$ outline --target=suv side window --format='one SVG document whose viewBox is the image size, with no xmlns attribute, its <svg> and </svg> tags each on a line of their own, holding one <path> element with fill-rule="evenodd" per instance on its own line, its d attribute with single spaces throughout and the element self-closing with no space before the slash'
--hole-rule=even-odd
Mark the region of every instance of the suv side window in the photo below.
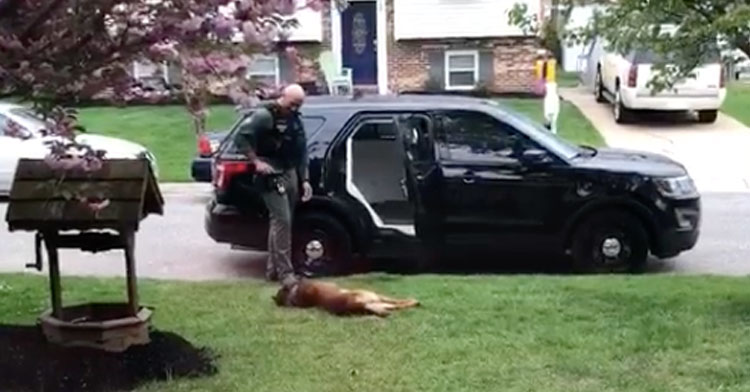
<svg viewBox="0 0 750 392">
<path fill-rule="evenodd" d="M 456 110 L 442 112 L 437 115 L 439 123 L 437 141 L 439 153 L 442 160 L 479 163 L 518 163 L 519 158 L 525 150 L 538 147 L 524 135 L 508 125 L 484 113 L 471 111 Z"/>
<path fill-rule="evenodd" d="M 240 153 L 236 147 L 235 138 L 238 130 L 248 122 L 251 115 L 248 113 L 240 123 L 236 125 L 227 141 L 227 144 L 221 153 L 231 155 Z M 309 135 L 313 134 L 321 128 L 325 122 L 324 117 L 312 116 L 301 116 L 301 120 L 306 134 Z"/>
</svg>

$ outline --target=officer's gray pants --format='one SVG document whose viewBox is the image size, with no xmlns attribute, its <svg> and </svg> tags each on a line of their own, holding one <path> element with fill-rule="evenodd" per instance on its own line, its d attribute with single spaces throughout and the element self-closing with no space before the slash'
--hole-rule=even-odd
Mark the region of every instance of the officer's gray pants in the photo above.
<svg viewBox="0 0 750 392">
<path fill-rule="evenodd" d="M 279 177 L 284 187 L 284 193 L 279 192 L 274 186 L 270 186 L 268 190 L 264 192 L 262 196 L 269 213 L 270 220 L 269 224 L 268 247 L 269 255 L 266 266 L 266 277 L 272 280 L 275 276 L 282 284 L 295 277 L 292 262 L 292 223 L 293 213 L 298 197 L 298 183 L 296 171 L 292 169 L 284 172 Z"/>
</svg>

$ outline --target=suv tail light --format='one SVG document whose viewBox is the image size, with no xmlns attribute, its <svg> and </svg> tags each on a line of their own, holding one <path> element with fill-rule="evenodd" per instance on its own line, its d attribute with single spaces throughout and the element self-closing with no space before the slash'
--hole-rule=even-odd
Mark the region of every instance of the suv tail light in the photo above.
<svg viewBox="0 0 750 392">
<path fill-rule="evenodd" d="M 633 88 L 633 87 L 637 87 L 638 71 L 638 66 L 634 64 L 629 68 L 628 81 L 627 86 Z"/>
<path fill-rule="evenodd" d="M 231 180 L 235 175 L 247 172 L 249 168 L 248 163 L 243 161 L 217 161 L 215 165 L 215 171 L 212 177 L 214 187 L 221 190 L 226 190 L 230 184 Z"/>
<path fill-rule="evenodd" d="M 209 138 L 204 134 L 203 134 L 198 137 L 198 152 L 201 157 L 207 157 L 212 155 L 211 143 L 210 142 Z"/>
</svg>

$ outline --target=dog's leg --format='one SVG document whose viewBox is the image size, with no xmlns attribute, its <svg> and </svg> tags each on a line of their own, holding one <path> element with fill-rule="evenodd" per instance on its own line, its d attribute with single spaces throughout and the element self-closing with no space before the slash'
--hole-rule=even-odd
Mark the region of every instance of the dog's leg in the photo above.
<svg viewBox="0 0 750 392">
<path fill-rule="evenodd" d="M 384 303 L 365 303 L 364 306 L 364 310 L 372 314 L 376 315 L 380 317 L 386 317 L 390 315 L 389 310 L 393 309 L 393 305 L 389 305 Z"/>
<path fill-rule="evenodd" d="M 396 299 L 384 296 L 379 296 L 379 300 L 384 303 L 396 305 L 396 308 L 405 308 L 419 306 L 419 302 L 414 299 Z"/>
</svg>

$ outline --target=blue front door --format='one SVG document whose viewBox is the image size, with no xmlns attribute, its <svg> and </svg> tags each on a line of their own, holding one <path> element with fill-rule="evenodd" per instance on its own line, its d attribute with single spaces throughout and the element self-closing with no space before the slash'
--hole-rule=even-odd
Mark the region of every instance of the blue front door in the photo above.
<svg viewBox="0 0 750 392">
<path fill-rule="evenodd" d="M 376 42 L 377 38 L 376 21 L 376 1 L 352 1 L 342 15 L 342 54 L 343 66 L 352 69 L 354 85 L 377 85 L 377 61 Z"/>
</svg>

